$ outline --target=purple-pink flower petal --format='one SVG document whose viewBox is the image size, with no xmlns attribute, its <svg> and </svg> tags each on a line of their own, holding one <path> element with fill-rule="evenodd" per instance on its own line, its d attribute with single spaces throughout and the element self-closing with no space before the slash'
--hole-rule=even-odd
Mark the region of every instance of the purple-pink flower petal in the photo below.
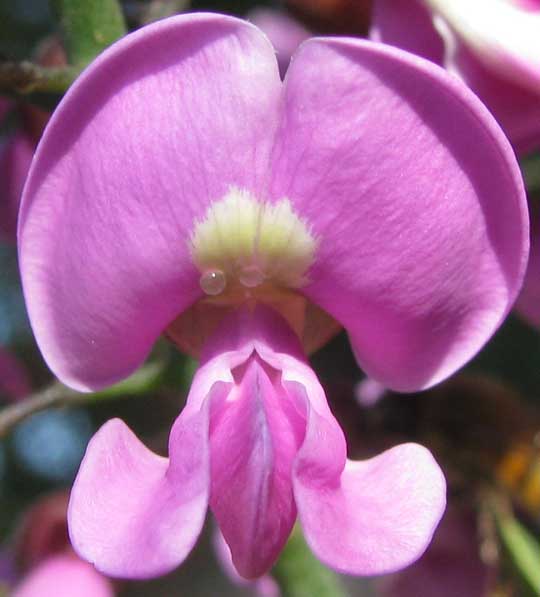
<svg viewBox="0 0 540 597">
<path fill-rule="evenodd" d="M 298 351 L 298 341 L 276 313 L 259 306 L 253 313 L 246 309 L 238 310 L 226 320 L 209 345 L 217 342 L 223 356 L 208 360 L 195 378 L 194 388 L 210 373 L 213 361 L 225 361 L 235 354 L 246 354 L 251 344 L 257 355 L 248 358 L 240 372 L 232 373 L 240 378 L 233 393 L 212 402 L 211 425 L 212 493 L 210 503 L 232 552 L 234 564 L 240 574 L 249 577 L 264 573 L 271 563 L 277 547 L 288 536 L 290 515 L 297 509 L 307 540 L 317 557 L 336 569 L 357 574 L 375 574 L 398 569 L 417 559 L 428 545 L 445 505 L 445 482 L 441 471 L 427 450 L 414 444 L 400 446 L 366 462 L 347 461 L 345 438 L 330 410 L 323 390 L 315 375 Z M 296 508 L 288 501 L 291 481 Z M 222 373 L 219 379 L 227 381 Z"/>
<path fill-rule="evenodd" d="M 66 96 L 47 129 L 26 189 L 20 224 L 20 258 L 26 299 L 34 331 L 50 367 L 62 380 L 79 389 L 97 388 L 125 376 L 143 360 L 156 337 L 201 293 L 187 243 L 196 218 L 233 185 L 253 193 L 258 200 L 288 199 L 318 237 L 319 245 L 305 294 L 348 328 L 360 363 L 372 377 L 389 387 L 406 391 L 428 386 L 453 372 L 476 352 L 504 318 L 520 286 L 527 252 L 527 222 L 519 170 L 501 133 L 479 102 L 453 79 L 428 64 L 392 49 L 352 40 L 311 40 L 302 45 L 286 78 L 282 97 L 272 48 L 256 28 L 235 19 L 213 15 L 189 15 L 163 21 L 123 39 L 97 59 Z"/>
<path fill-rule="evenodd" d="M 344 468 L 334 456 L 339 453 L 344 442 L 341 431 L 333 418 L 319 414 L 315 408 L 310 409 L 306 437 L 295 464 L 294 490 L 299 516 L 306 539 L 311 549 L 320 560 L 340 572 L 364 575 L 382 574 L 403 568 L 418 559 L 426 549 L 444 511 L 446 500 L 446 486 L 443 474 L 428 450 L 416 444 L 403 444 L 366 461 L 346 461 Z"/>
<path fill-rule="evenodd" d="M 90 442 L 72 491 L 68 513 L 69 531 L 73 547 L 80 556 L 96 565 L 97 569 L 111 576 L 134 578 L 144 578 L 166 573 L 181 563 L 189 553 L 197 540 L 205 520 L 209 491 L 209 456 L 207 446 L 208 424 L 208 408 L 204 405 L 199 411 L 186 409 L 176 421 L 170 436 L 170 462 L 147 449 L 119 419 L 111 420 L 102 427 Z"/>
<path fill-rule="evenodd" d="M 240 575 L 233 564 L 231 551 L 220 530 L 215 528 L 212 538 L 212 543 L 218 560 L 224 573 L 235 585 L 245 587 L 250 587 L 256 597 L 281 597 L 281 592 L 278 584 L 270 574 L 266 574 L 254 580 L 248 580 Z"/>
<path fill-rule="evenodd" d="M 406 391 L 429 386 L 446 377 L 472 357 L 504 319 L 521 285 L 528 249 L 527 211 L 521 176 L 513 152 L 497 124 L 476 97 L 454 78 L 432 64 L 396 49 L 359 40 L 313 40 L 304 43 L 291 63 L 285 81 L 282 123 L 278 131 L 273 154 L 273 198 L 288 196 L 320 239 L 317 258 L 310 273 L 311 284 L 303 290 L 307 296 L 334 316 L 348 330 L 359 362 L 368 374 L 391 389 Z"/>
<path fill-rule="evenodd" d="M 44 597 L 48 596 L 61 597 L 114 597 L 114 592 L 111 582 L 94 569 L 94 567 L 71 554 L 60 554 L 49 558 L 40 563 L 37 567 L 29 572 L 11 594 L 14 597 Z"/>
<path fill-rule="evenodd" d="M 282 317 L 265 306 L 233 310 L 210 338 L 200 367 L 194 378 L 186 406 L 173 427 L 169 443 L 169 461 L 148 451 L 120 420 L 109 422 L 98 432 L 90 444 L 76 480 L 69 506 L 70 534 L 75 551 L 108 575 L 139 578 L 166 572 L 185 558 L 199 534 L 208 502 L 229 546 L 235 568 L 245 579 L 264 575 L 275 561 L 292 528 L 297 511 L 314 554 L 337 569 L 362 574 L 374 574 L 397 569 L 416 559 L 427 545 L 444 507 L 445 489 L 443 476 L 427 450 L 413 444 L 401 446 L 367 462 L 347 462 L 345 438 L 328 406 L 323 389 L 300 351 L 299 340 Z"/>
<path fill-rule="evenodd" d="M 25 295 L 34 332 L 49 366 L 63 381 L 78 389 L 99 388 L 126 376 L 140 364 L 163 329 L 202 293 L 198 284 L 199 275 L 189 256 L 188 241 L 195 217 L 201 217 L 210 201 L 221 198 L 232 184 L 258 193 L 268 175 L 268 158 L 281 86 L 272 45 L 255 27 L 232 17 L 195 13 L 161 21 L 122 39 L 101 55 L 69 90 L 47 127 L 22 200 L 20 231 L 20 254 Z"/>
<path fill-rule="evenodd" d="M 287 540 L 296 519 L 296 510 L 292 489 L 292 465 L 303 437 L 305 421 L 300 417 L 281 384 L 280 372 L 271 368 L 257 356 L 251 356 L 241 369 L 234 371 L 237 379 L 234 395 L 229 395 L 223 403 L 213 405 L 211 437 L 212 487 L 210 505 L 231 551 L 236 570 L 247 579 L 259 577 L 272 566 Z"/>
</svg>

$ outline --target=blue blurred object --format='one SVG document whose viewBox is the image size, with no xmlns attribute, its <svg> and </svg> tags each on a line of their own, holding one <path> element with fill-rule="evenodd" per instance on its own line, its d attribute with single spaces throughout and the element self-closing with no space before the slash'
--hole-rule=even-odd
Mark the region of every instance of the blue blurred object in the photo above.
<svg viewBox="0 0 540 597">
<path fill-rule="evenodd" d="M 52 482 L 69 482 L 74 478 L 88 442 L 93 434 L 94 428 L 89 414 L 80 408 L 69 410 L 50 410 L 35 414 L 16 428 L 13 435 L 13 443 L 14 455 L 17 462 L 25 471 L 44 480 Z"/>
<path fill-rule="evenodd" d="M 0 344 L 6 345 L 18 340 L 26 340 L 31 337 L 22 292 L 20 285 L 16 257 L 16 247 L 0 244 Z"/>
<path fill-rule="evenodd" d="M 48 0 L 25 0 L 21 2 L 15 2 L 2 0 L 0 3 L 1 10 L 10 18 L 16 21 L 24 22 L 30 25 L 38 25 L 51 19 L 51 14 Z"/>
</svg>

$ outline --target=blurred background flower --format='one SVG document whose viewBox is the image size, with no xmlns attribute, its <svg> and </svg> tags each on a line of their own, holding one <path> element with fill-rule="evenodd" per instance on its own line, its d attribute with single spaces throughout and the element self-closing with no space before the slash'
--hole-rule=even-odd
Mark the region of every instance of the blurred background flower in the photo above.
<svg viewBox="0 0 540 597">
<path fill-rule="evenodd" d="M 522 2 L 515 0 L 484 0 L 473 2 L 466 0 L 441 1 L 437 0 L 375 0 L 370 34 L 372 39 L 394 45 L 435 62 L 461 78 L 481 99 L 499 122 L 520 157 L 540 151 L 540 39 L 538 32 L 540 25 L 540 6 L 534 2 Z M 531 258 L 521 297 L 516 304 L 516 309 L 534 325 L 540 325 L 540 271 L 538 265 L 538 201 L 531 195 L 530 199 L 532 216 L 531 235 Z M 535 159 L 533 169 L 538 170 L 539 162 Z"/>
<path fill-rule="evenodd" d="M 14 553 L 17 563 L 17 571 L 9 584 L 14 584 L 13 590 L 9 593 L 15 597 L 44 597 L 48 595 L 62 597 L 71 597 L 75 595 L 83 597 L 112 597 L 115 593 L 112 582 L 96 571 L 92 565 L 78 558 L 71 548 L 67 531 L 67 516 L 68 492 L 57 492 L 41 498 L 24 515 L 16 531 L 16 541 Z"/>
</svg>

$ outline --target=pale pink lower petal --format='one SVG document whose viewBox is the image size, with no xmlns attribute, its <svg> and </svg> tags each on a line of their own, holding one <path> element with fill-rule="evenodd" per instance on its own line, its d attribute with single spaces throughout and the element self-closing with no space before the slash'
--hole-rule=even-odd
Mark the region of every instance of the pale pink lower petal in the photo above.
<svg viewBox="0 0 540 597">
<path fill-rule="evenodd" d="M 253 355 L 235 374 L 238 378 L 235 386 L 221 404 L 213 403 L 210 435 L 212 483 L 210 505 L 231 551 L 234 564 L 239 573 L 246 578 L 255 578 L 265 573 L 273 564 L 288 538 L 296 517 L 291 478 L 293 462 L 302 439 L 305 423 L 289 400 L 279 378 L 279 371 L 270 369 L 258 356 Z"/>
<path fill-rule="evenodd" d="M 91 440 L 73 488 L 68 511 L 69 530 L 73 547 L 80 556 L 95 564 L 96 568 L 111 576 L 131 578 L 144 578 L 166 573 L 181 563 L 190 552 L 199 535 L 205 519 L 209 493 L 208 408 L 206 403 L 196 414 L 183 412 L 174 425 L 170 439 L 171 461 L 156 455 L 147 449 L 120 420 L 112 420 L 105 424 Z"/>
<path fill-rule="evenodd" d="M 445 378 L 473 356 L 503 321 L 520 289 L 528 252 L 528 217 L 521 175 L 511 147 L 489 112 L 463 84 L 431 63 L 388 46 L 352 39 L 310 39 L 302 45 L 291 63 L 285 81 L 282 124 L 278 131 L 271 170 L 273 174 L 272 197 L 288 197 L 319 239 L 319 246 L 305 294 L 337 319 L 349 332 L 355 352 L 366 373 L 392 389 L 407 391 L 427 387 Z"/>
<path fill-rule="evenodd" d="M 24 577 L 11 594 L 14 597 L 113 597 L 115 593 L 110 581 L 97 571 L 93 566 L 71 554 L 53 556 L 44 561 Z"/>
<path fill-rule="evenodd" d="M 340 445 L 343 441 L 340 430 L 333 418 L 322 416 L 311 407 L 305 441 L 295 462 L 294 490 L 299 516 L 307 542 L 316 556 L 329 566 L 341 572 L 363 575 L 375 575 L 397 570 L 408 565 L 420 557 L 425 550 L 444 511 L 446 489 L 443 475 L 428 450 L 416 444 L 403 444 L 366 461 L 356 462 L 347 460 L 344 467 L 336 464 L 331 458 L 338 454 L 337 463 L 342 462 Z"/>
<path fill-rule="evenodd" d="M 269 173 L 268 158 L 275 128 L 281 85 L 273 48 L 261 32 L 244 21 L 220 14 L 185 14 L 155 23 L 122 38 L 95 60 L 68 91 L 46 128 L 25 190 L 19 227 L 21 272 L 28 310 L 37 341 L 50 368 L 66 383 L 80 390 L 105 386 L 127 375 L 143 361 L 156 338 L 184 309 L 202 295 L 198 272 L 192 262 L 188 242 L 196 219 L 203 216 L 209 204 L 222 198 L 232 186 L 241 187 L 262 198 Z"/>
</svg>

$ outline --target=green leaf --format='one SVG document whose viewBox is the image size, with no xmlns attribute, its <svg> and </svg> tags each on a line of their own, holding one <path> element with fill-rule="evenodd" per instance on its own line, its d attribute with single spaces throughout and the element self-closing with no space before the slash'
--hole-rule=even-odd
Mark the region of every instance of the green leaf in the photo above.
<svg viewBox="0 0 540 597">
<path fill-rule="evenodd" d="M 299 527 L 296 525 L 278 561 L 272 570 L 272 574 L 279 584 L 283 597 L 346 597 L 347 593 L 340 578 L 316 559 L 306 543 Z"/>
<path fill-rule="evenodd" d="M 153 0 L 146 5 L 142 15 L 141 22 L 143 24 L 148 24 L 164 18 L 166 18 L 182 12 L 188 8 L 189 0 Z"/>
<path fill-rule="evenodd" d="M 524 157 L 520 160 L 520 164 L 526 188 L 530 194 L 537 194 L 540 190 L 540 153 L 537 152 Z"/>
<path fill-rule="evenodd" d="M 87 395 L 89 401 L 98 400 L 114 399 L 124 396 L 132 396 L 145 394 L 155 388 L 160 383 L 165 368 L 165 364 L 161 362 L 152 362 L 145 365 L 140 368 L 128 378 L 112 386 L 100 391 Z"/>
<path fill-rule="evenodd" d="M 172 348 L 168 356 L 167 367 L 164 374 L 163 385 L 175 391 L 180 391 L 187 394 L 189 391 L 193 377 L 198 366 L 198 362 L 192 358 L 186 355 L 181 353 L 177 350 Z"/>
<path fill-rule="evenodd" d="M 115 41 L 126 34 L 126 23 L 118 0 L 50 0 L 52 8 L 59 19 L 62 28 L 65 47 L 68 57 L 69 63 L 74 66 L 84 66 L 90 62 L 107 47 Z"/>
<path fill-rule="evenodd" d="M 518 576 L 523 585 L 524 589 L 532 595 L 536 596 L 540 595 L 540 544 L 526 528 L 510 513 L 499 513 L 495 513 L 495 520 L 502 544 L 515 572 Z"/>
</svg>

